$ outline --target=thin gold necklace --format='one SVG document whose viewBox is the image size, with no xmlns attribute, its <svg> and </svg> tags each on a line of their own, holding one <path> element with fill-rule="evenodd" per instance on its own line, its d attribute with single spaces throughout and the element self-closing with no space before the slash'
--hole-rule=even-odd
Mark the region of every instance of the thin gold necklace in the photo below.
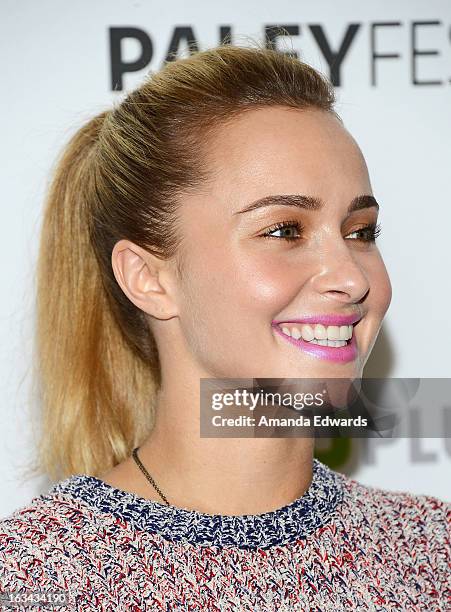
<svg viewBox="0 0 451 612">
<path fill-rule="evenodd" d="M 140 447 L 135 447 L 132 452 L 132 456 L 138 466 L 146 478 L 152 485 L 167 505 L 171 505 L 167 499 L 158 486 L 153 478 L 146 469 L 139 458 L 137 452 Z"/>
</svg>

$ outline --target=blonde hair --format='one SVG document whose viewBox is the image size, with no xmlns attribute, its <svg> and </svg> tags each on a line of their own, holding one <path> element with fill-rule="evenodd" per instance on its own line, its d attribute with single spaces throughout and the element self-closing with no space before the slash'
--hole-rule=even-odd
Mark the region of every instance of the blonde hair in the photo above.
<svg viewBox="0 0 451 612">
<path fill-rule="evenodd" d="M 128 299 L 116 281 L 111 264 L 112 246 L 124 237 L 162 258 L 170 257 L 176 252 L 179 238 L 175 219 L 180 195 L 208 180 L 208 169 L 202 161 L 202 152 L 213 127 L 247 110 L 275 104 L 299 109 L 313 107 L 333 112 L 334 87 L 309 65 L 273 49 L 240 47 L 225 44 L 166 64 L 112 110 L 103 112 L 81 128 L 69 142 L 57 165 L 45 205 L 37 268 L 34 377 L 42 410 L 38 448 L 37 469 L 56 479 L 79 473 L 98 475 L 124 460 L 149 434 L 154 422 L 156 397 L 161 375 L 157 348 L 145 314 Z"/>
</svg>

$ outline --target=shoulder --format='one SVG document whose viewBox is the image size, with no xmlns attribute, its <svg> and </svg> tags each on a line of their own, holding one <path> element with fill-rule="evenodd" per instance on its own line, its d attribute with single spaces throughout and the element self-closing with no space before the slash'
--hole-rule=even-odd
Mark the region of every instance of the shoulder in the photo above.
<svg viewBox="0 0 451 612">
<path fill-rule="evenodd" d="M 372 486 L 365 485 L 353 479 L 344 477 L 345 495 L 349 501 L 353 501 L 358 508 L 368 516 L 387 522 L 393 525 L 398 523 L 406 529 L 419 532 L 432 527 L 437 530 L 437 535 L 443 536 L 450 533 L 451 503 L 429 495 L 415 494 L 405 491 L 392 491 Z"/>
<path fill-rule="evenodd" d="M 347 477 L 343 477 L 344 487 L 343 519 L 345 523 L 353 526 L 369 544 L 383 556 L 395 558 L 419 571 L 427 567 L 429 571 L 445 578 L 448 574 L 451 563 L 451 503 L 439 499 L 433 496 L 414 494 L 403 491 L 392 491 L 365 485 Z"/>
<path fill-rule="evenodd" d="M 51 587 L 53 589 L 67 591 L 73 579 L 75 568 L 82 567 L 82 559 L 87 557 L 91 546 L 90 542 L 99 531 L 99 517 L 78 500 L 66 495 L 49 492 L 33 498 L 27 505 L 17 509 L 8 516 L 0 520 L 0 590 L 14 590 Z"/>
</svg>

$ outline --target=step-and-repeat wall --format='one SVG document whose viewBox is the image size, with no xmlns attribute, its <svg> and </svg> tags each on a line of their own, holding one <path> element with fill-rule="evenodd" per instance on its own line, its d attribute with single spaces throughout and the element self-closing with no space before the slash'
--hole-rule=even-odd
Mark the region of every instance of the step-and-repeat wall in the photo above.
<svg viewBox="0 0 451 612">
<path fill-rule="evenodd" d="M 225 3 L 176 0 L 169 2 L 137 0 L 4 0 L 1 4 L 2 109 L 1 118 L 2 272 L 0 290 L 0 371 L 2 392 L 0 466 L 2 489 L 0 515 L 5 515 L 47 487 L 46 478 L 25 479 L 23 471 L 36 443 L 30 423 L 29 393 L 32 353 L 34 271 L 43 199 L 53 161 L 71 134 L 93 115 L 110 106 L 141 81 L 149 70 L 157 70 L 172 54 L 185 55 L 189 45 L 202 49 L 217 45 L 227 35 L 236 44 L 249 44 L 249 40 L 270 40 L 279 50 L 296 54 L 330 77 L 336 88 L 339 114 L 362 148 L 368 164 L 374 192 L 381 206 L 382 233 L 378 241 L 393 283 L 392 303 L 365 373 L 369 376 L 443 378 L 451 376 L 450 340 L 451 268 L 451 3 L 447 0 L 396 0 L 373 3 L 356 0 L 314 0 L 295 2 L 289 0 L 229 1 Z M 365 483 L 387 488 L 429 494 L 451 500 L 451 439 L 427 438 L 335 441 L 320 448 L 322 459 Z"/>
</svg>

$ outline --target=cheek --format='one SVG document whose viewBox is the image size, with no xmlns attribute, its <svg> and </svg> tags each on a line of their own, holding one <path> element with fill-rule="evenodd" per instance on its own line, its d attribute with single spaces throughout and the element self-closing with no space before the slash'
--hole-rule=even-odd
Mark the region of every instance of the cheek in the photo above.
<svg viewBox="0 0 451 612">
<path fill-rule="evenodd" d="M 202 265 L 193 262 L 184 280 L 184 292 L 186 296 L 186 304 L 181 306 L 195 327 L 195 334 L 210 335 L 212 330 L 223 338 L 250 337 L 263 339 L 266 330 L 270 333 L 270 324 L 279 311 L 296 296 L 302 283 L 299 267 L 288 266 L 269 254 L 255 253 L 246 255 L 230 253 L 226 257 L 224 252 L 219 253 L 212 251 Z M 272 334 L 268 333 L 268 338 L 272 338 Z"/>
<path fill-rule="evenodd" d="M 302 266 L 294 265 L 288 258 L 268 249 L 269 251 L 247 252 L 245 256 L 237 254 L 222 271 L 223 289 L 226 293 L 224 300 L 230 312 L 234 314 L 236 320 L 253 329 L 257 329 L 264 334 L 266 330 L 270 330 L 271 321 L 296 298 L 309 274 L 309 266 L 306 264 Z"/>
<path fill-rule="evenodd" d="M 271 322 L 279 311 L 291 298 L 297 287 L 280 268 L 269 261 L 265 263 L 259 258 L 227 257 L 215 258 L 211 252 L 209 258 L 200 265 L 196 264 L 189 268 L 184 276 L 180 306 L 180 322 L 182 333 L 189 348 L 203 368 L 210 376 L 223 377 L 244 377 L 253 376 L 255 371 L 262 371 L 267 364 L 274 340 Z"/>
<path fill-rule="evenodd" d="M 370 285 L 370 294 L 371 292 L 370 301 L 372 311 L 379 316 L 380 320 L 384 317 L 389 307 L 392 296 L 392 288 L 389 276 L 383 260 L 380 254 L 378 253 L 377 258 L 367 269 L 367 275 Z"/>
</svg>

